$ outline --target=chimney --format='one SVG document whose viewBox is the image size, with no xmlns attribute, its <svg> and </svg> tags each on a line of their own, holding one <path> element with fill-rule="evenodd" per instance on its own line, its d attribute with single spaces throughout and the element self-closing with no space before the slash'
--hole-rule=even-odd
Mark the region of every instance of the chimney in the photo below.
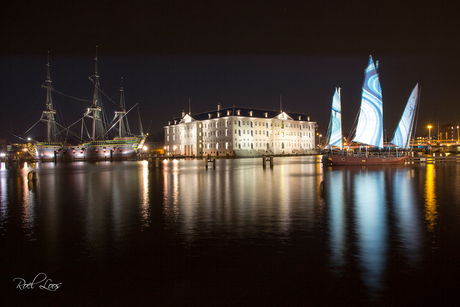
<svg viewBox="0 0 460 307">
<path fill-rule="evenodd" d="M 221 109 L 221 103 L 219 102 L 217 106 L 217 110 L 220 111 Z"/>
</svg>

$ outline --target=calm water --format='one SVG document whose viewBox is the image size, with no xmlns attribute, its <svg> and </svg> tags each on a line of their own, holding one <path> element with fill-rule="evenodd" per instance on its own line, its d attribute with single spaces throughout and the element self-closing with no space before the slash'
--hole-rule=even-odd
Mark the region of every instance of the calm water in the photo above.
<svg viewBox="0 0 460 307">
<path fill-rule="evenodd" d="M 57 163 L 0 165 L 0 199 L 1 295 L 7 306 L 24 305 L 82 306 L 103 305 L 211 306 L 218 305 L 294 306 L 381 305 L 404 306 L 418 304 L 457 305 L 460 300 L 460 164 L 440 163 L 436 164 L 376 167 L 323 167 L 315 157 L 275 158 L 275 167 L 263 169 L 261 159 L 218 160 L 215 168 L 206 169 L 202 160 L 165 161 L 159 169 L 150 169 L 142 162 Z M 38 183 L 28 182 L 26 176 L 32 169 L 38 173 Z M 36 284 L 32 290 L 26 287 L 34 280 Z"/>
</svg>

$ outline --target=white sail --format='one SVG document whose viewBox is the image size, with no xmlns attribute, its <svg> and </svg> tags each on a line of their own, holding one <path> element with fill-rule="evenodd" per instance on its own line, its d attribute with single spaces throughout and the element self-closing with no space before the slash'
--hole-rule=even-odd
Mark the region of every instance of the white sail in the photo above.
<svg viewBox="0 0 460 307">
<path fill-rule="evenodd" d="M 416 112 L 418 94 L 419 92 L 418 83 L 413 90 L 409 98 L 402 116 L 400 121 L 395 131 L 394 136 L 391 143 L 400 148 L 409 149 L 410 145 L 410 137 L 412 133 L 415 116 L 415 110 Z"/>
<path fill-rule="evenodd" d="M 370 57 L 369 63 L 365 71 L 365 79 L 363 85 L 361 107 L 355 137 L 353 140 L 355 142 L 378 147 L 383 148 L 383 112 L 382 97 L 380 84 L 378 74 L 371 55 Z"/>
<path fill-rule="evenodd" d="M 332 103 L 332 108 L 330 120 L 327 135 L 327 145 L 339 147 L 341 149 L 343 148 L 342 135 L 342 128 L 341 109 L 341 105 L 340 88 L 336 88 Z"/>
</svg>

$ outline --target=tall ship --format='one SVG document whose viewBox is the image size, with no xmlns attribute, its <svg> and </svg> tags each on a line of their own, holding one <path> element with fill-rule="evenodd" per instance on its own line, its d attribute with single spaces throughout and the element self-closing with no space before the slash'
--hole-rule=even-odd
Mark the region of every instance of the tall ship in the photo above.
<svg viewBox="0 0 460 307">
<path fill-rule="evenodd" d="M 362 91 L 361 105 L 358 117 L 358 122 L 354 136 L 351 143 L 355 144 L 354 148 L 349 146 L 343 147 L 340 88 L 336 89 L 333 99 L 331 115 L 327 135 L 326 141 L 328 148 L 323 159 L 324 162 L 334 165 L 375 165 L 396 164 L 405 163 L 410 156 L 410 138 L 414 130 L 415 124 L 415 116 L 418 104 L 419 88 L 418 83 L 414 88 L 407 103 L 400 121 L 395 131 L 393 138 L 388 145 L 384 148 L 383 135 L 383 107 L 381 90 L 377 67 L 374 63 L 371 55 L 365 72 L 365 76 Z"/>
<path fill-rule="evenodd" d="M 43 161 L 56 159 L 65 160 L 96 160 L 119 159 L 127 160 L 136 158 L 139 150 L 142 149 L 147 135 L 135 135 L 130 132 L 129 124 L 126 116 L 136 105 L 132 107 L 128 112 L 126 110 L 123 87 L 123 78 L 120 90 L 120 102 L 112 121 L 109 123 L 105 120 L 104 111 L 101 102 L 101 90 L 99 81 L 97 53 L 96 53 L 94 74 L 89 79 L 94 83 L 94 89 L 91 106 L 86 111 L 81 119 L 68 127 L 64 127 L 58 123 L 55 119 L 56 110 L 54 109 L 52 95 L 53 90 L 50 74 L 49 54 L 47 64 L 47 76 L 43 86 L 46 90 L 46 106 L 39 121 L 26 132 L 25 135 L 39 122 L 44 122 L 46 125 L 46 136 L 43 142 L 31 140 L 28 137 L 29 143 L 29 151 L 33 158 Z M 74 146 L 66 140 L 70 134 L 74 136 L 78 135 L 69 129 L 81 121 L 81 134 L 78 141 Z M 118 134 L 110 140 L 108 134 L 114 127 L 118 128 Z M 89 131 L 85 121 L 91 122 Z M 87 134 L 86 141 L 83 136 L 85 130 Z"/>
</svg>

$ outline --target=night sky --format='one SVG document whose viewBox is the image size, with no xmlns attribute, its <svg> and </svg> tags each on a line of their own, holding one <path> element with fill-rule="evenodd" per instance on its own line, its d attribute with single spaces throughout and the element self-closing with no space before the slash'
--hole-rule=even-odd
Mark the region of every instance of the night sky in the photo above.
<svg viewBox="0 0 460 307">
<path fill-rule="evenodd" d="M 224 108 L 231 105 L 278 110 L 281 94 L 285 111 L 302 112 L 318 122 L 320 132 L 326 133 L 335 86 L 341 87 L 344 136 L 351 127 L 359 109 L 364 70 L 367 65 L 369 55 L 378 60 L 384 107 L 384 126 L 390 139 L 411 92 L 418 81 L 421 87 L 421 100 L 417 134 L 427 134 L 427 125 L 459 124 L 460 120 L 458 97 L 460 86 L 460 10 L 455 1 L 405 1 L 401 3 L 394 1 L 311 1 L 307 4 L 292 5 L 285 1 L 277 5 L 231 2 L 225 5 L 218 1 L 147 1 L 140 5 L 127 1 L 99 1 L 94 4 L 74 0 L 63 6 L 59 1 L 33 2 L 18 1 L 3 6 L 1 11 L 0 44 L 1 90 L 0 137 L 16 142 L 5 130 L 23 133 L 39 119 L 45 106 L 45 90 L 40 87 L 45 81 L 47 52 L 50 52 L 51 76 L 54 89 L 71 96 L 91 100 L 93 88 L 88 78 L 93 74 L 95 49 L 98 44 L 100 83 L 106 94 L 117 103 L 121 77 L 123 76 L 127 107 L 139 103 L 144 132 L 156 135 L 171 118 L 180 116 L 182 110 L 188 111 L 190 98 L 193 113 L 215 110 L 219 101 Z M 69 125 L 80 118 L 90 104 L 58 95 L 54 100 L 63 125 Z M 137 114 L 135 109 L 130 115 L 132 131 L 138 132 Z M 44 125 L 31 131 L 32 136 L 44 135 Z"/>
</svg>

